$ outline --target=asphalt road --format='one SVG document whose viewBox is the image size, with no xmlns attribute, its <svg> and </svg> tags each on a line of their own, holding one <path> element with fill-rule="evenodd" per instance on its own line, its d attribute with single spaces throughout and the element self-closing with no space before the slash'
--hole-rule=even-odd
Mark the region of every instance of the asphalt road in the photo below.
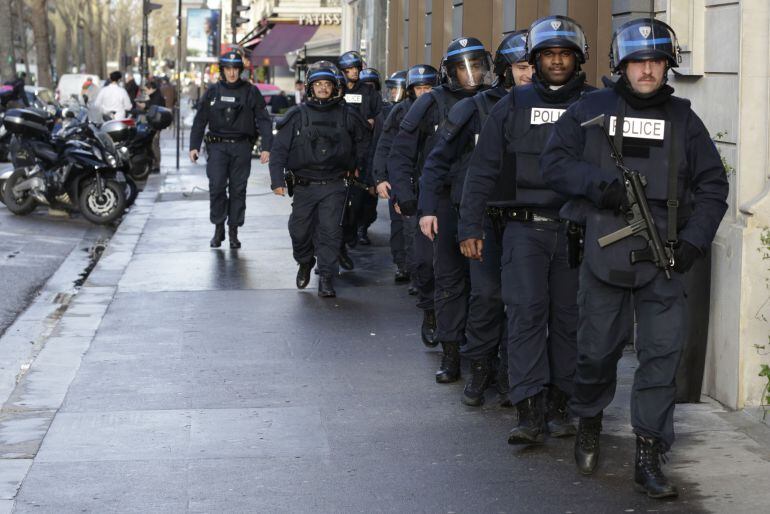
<svg viewBox="0 0 770 514">
<path fill-rule="evenodd" d="M 58 216 L 50 215 L 47 208 L 40 207 L 28 216 L 16 216 L 0 203 L 0 282 L 2 289 L 0 296 L 0 336 L 12 324 L 14 320 L 30 303 L 41 288 L 73 250 L 88 251 L 93 241 L 102 238 L 108 238 L 113 232 L 113 228 L 103 227 L 96 227 L 81 217 Z M 7 163 L 0 163 L 0 171 L 9 167 Z M 78 277 L 72 276 L 73 286 Z"/>
</svg>

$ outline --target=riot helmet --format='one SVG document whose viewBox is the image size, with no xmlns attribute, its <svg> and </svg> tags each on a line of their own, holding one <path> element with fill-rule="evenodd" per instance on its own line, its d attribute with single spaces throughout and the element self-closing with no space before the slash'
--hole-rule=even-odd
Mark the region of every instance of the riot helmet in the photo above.
<svg viewBox="0 0 770 514">
<path fill-rule="evenodd" d="M 366 68 L 361 71 L 359 78 L 360 82 L 373 85 L 377 91 L 381 91 L 381 78 L 379 73 L 376 69 L 372 68 Z"/>
<path fill-rule="evenodd" d="M 588 45 L 582 28 L 577 22 L 566 16 L 554 15 L 536 20 L 530 27 L 527 38 L 527 57 L 530 64 L 536 64 L 537 54 L 547 48 L 569 48 L 576 52 L 578 67 L 588 59 Z"/>
<path fill-rule="evenodd" d="M 244 62 L 241 53 L 235 50 L 231 50 L 219 56 L 219 64 L 220 70 L 226 67 L 233 67 L 237 68 L 241 70 L 244 68 Z"/>
<path fill-rule="evenodd" d="M 387 79 L 385 81 L 386 90 L 388 98 L 387 99 L 395 103 L 399 102 L 404 99 L 406 88 L 406 79 L 407 73 L 405 70 L 401 70 L 394 73 Z"/>
<path fill-rule="evenodd" d="M 339 69 L 344 70 L 348 68 L 357 68 L 361 71 L 364 67 L 364 63 L 361 55 L 357 52 L 353 51 L 349 51 L 342 54 L 338 59 Z"/>
<path fill-rule="evenodd" d="M 506 35 L 499 45 L 495 54 L 494 65 L 494 72 L 498 79 L 498 83 L 503 85 L 507 88 L 514 86 L 514 81 L 511 66 L 522 61 L 526 61 L 526 48 L 527 30 L 519 30 Z"/>
<path fill-rule="evenodd" d="M 325 103 L 333 99 L 340 97 L 342 88 L 339 76 L 339 70 L 332 64 L 327 62 L 328 65 L 321 65 L 317 64 L 308 68 L 305 80 L 305 88 L 306 96 L 309 101 L 314 101 L 318 103 Z M 330 98 L 326 99 L 317 99 L 314 94 L 312 84 L 322 80 L 329 81 L 332 85 L 332 92 Z"/>
<path fill-rule="evenodd" d="M 426 85 L 433 87 L 437 86 L 439 83 L 439 72 L 432 66 L 425 64 L 420 64 L 411 67 L 408 69 L 406 79 L 406 87 L 407 93 L 411 98 L 415 98 L 414 88 L 417 86 Z"/>
<path fill-rule="evenodd" d="M 461 37 L 452 41 L 448 47 L 447 52 L 442 62 L 441 68 L 442 82 L 445 82 L 452 91 L 458 91 L 464 89 L 477 89 L 483 86 L 491 86 L 494 81 L 492 58 L 479 39 L 471 37 Z"/>
<path fill-rule="evenodd" d="M 630 60 L 641 60 L 662 58 L 666 59 L 669 67 L 677 67 L 681 61 L 680 49 L 675 32 L 670 26 L 659 20 L 648 18 L 642 18 L 629 21 L 621 25 L 613 34 L 610 55 L 610 67 L 615 72 L 619 72 L 624 64 Z"/>
</svg>

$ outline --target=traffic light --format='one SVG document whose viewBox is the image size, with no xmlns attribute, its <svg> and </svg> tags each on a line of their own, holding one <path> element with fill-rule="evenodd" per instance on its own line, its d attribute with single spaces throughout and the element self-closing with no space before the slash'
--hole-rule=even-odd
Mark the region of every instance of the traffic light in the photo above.
<svg viewBox="0 0 770 514">
<path fill-rule="evenodd" d="M 143 0 L 143 12 L 144 16 L 148 16 L 152 11 L 160 9 L 164 6 L 160 5 L 162 4 L 152 3 L 148 0 Z"/>
<path fill-rule="evenodd" d="M 234 34 L 240 25 L 247 23 L 250 21 L 248 18 L 239 17 L 240 13 L 250 10 L 250 6 L 245 6 L 240 4 L 240 0 L 232 0 L 231 26 Z"/>
</svg>

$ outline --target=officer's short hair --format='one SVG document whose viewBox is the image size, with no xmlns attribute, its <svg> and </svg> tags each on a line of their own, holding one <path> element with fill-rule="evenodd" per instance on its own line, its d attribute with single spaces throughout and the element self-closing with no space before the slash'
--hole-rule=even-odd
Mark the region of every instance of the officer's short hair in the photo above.
<svg viewBox="0 0 770 514">
<path fill-rule="evenodd" d="M 118 82 L 122 77 L 122 73 L 119 71 L 114 71 L 109 74 L 109 78 L 111 82 Z"/>
</svg>

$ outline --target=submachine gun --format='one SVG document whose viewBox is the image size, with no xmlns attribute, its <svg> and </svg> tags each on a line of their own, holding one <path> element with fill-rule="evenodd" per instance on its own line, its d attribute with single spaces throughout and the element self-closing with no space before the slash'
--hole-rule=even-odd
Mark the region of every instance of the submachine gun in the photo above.
<svg viewBox="0 0 770 514">
<path fill-rule="evenodd" d="M 648 247 L 630 252 L 630 260 L 632 264 L 644 261 L 650 261 L 657 267 L 665 272 L 666 278 L 671 279 L 670 271 L 674 265 L 673 248 L 664 245 L 657 228 L 645 194 L 646 178 L 637 171 L 626 166 L 621 153 L 616 146 L 605 125 L 606 115 L 602 114 L 581 124 L 585 128 L 595 126 L 600 127 L 610 146 L 616 167 L 621 171 L 630 208 L 624 213 L 627 226 L 597 239 L 600 247 L 602 248 L 631 236 L 640 236 L 646 239 Z M 615 129 L 622 130 L 622 126 Z"/>
</svg>

